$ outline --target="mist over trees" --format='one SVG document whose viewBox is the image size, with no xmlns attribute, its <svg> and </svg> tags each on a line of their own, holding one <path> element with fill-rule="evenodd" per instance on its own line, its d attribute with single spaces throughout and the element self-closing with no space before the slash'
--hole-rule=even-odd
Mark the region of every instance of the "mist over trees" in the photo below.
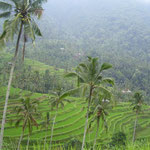
<svg viewBox="0 0 150 150">
<path fill-rule="evenodd" d="M 148 87 L 149 81 L 150 65 L 149 67 L 150 59 L 150 4 L 143 1 L 137 0 L 92 0 L 94 1 L 86 0 L 72 0 L 71 2 L 68 0 L 57 1 L 52 0 L 47 3 L 44 7 L 45 10 L 43 15 L 42 20 L 39 24 L 43 34 L 43 39 L 38 40 L 36 48 L 31 48 L 31 45 L 28 46 L 26 56 L 40 61 L 50 65 L 67 69 L 75 66 L 88 55 L 93 56 L 93 57 L 98 56 L 101 62 L 107 61 L 113 64 L 115 71 L 111 72 L 117 83 L 123 87 L 134 89 L 137 88 L 148 92 L 149 86 Z"/>
</svg>

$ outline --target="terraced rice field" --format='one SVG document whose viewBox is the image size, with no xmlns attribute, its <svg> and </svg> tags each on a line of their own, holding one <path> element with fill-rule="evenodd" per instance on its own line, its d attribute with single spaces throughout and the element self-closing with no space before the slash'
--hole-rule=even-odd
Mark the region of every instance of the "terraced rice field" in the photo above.
<svg viewBox="0 0 150 150">
<path fill-rule="evenodd" d="M 82 140 L 84 128 L 86 109 L 86 105 L 84 102 L 84 98 L 79 98 L 71 97 L 69 98 L 75 101 L 72 103 L 66 103 L 64 109 L 59 109 L 56 121 L 54 130 L 53 143 L 58 144 L 64 144 L 68 140 L 74 137 L 79 138 L 77 139 Z M 100 132 L 98 137 L 99 145 L 103 140 L 103 144 L 109 142 L 113 133 L 120 131 L 124 132 L 129 140 L 132 138 L 133 127 L 135 118 L 135 113 L 133 112 L 129 103 L 118 103 L 109 114 L 110 115 L 107 117 L 108 129 L 107 133 L 103 127 L 102 121 L 100 127 Z M 29 92 L 25 91 L 21 91 L 20 89 L 16 89 L 12 88 L 11 91 L 9 103 L 8 107 L 6 123 L 4 135 L 5 137 L 5 141 L 9 139 L 18 139 L 21 133 L 21 125 L 17 128 L 12 124 L 11 126 L 10 122 L 17 119 L 16 113 L 12 110 L 16 105 L 20 105 L 18 98 L 19 93 L 26 94 Z M 137 138 L 150 138 L 150 118 L 149 120 L 150 112 L 150 106 L 144 106 L 144 111 L 139 116 L 137 131 Z M 51 118 L 55 115 L 55 110 L 51 111 L 46 96 L 48 95 L 43 95 L 38 93 L 32 94 L 32 98 L 40 101 L 39 109 L 44 119 L 47 113 L 45 112 L 50 112 Z M 43 141 L 46 133 L 46 129 L 38 127 L 40 128 L 34 128 L 33 132 L 31 136 L 31 142 L 37 142 L 37 140 Z M 6 89 L 4 88 L 0 88 L 0 119 L 1 121 L 2 115 L 4 102 L 4 98 Z M 85 140 L 88 142 L 92 142 L 94 138 L 96 130 L 96 124 L 91 130 L 89 130 Z M 49 142 L 51 133 L 51 127 L 47 131 L 47 142 Z M 26 130 L 23 144 L 27 140 L 28 134 L 28 130 Z M 41 117 L 38 121 L 39 125 L 43 121 Z"/>
</svg>

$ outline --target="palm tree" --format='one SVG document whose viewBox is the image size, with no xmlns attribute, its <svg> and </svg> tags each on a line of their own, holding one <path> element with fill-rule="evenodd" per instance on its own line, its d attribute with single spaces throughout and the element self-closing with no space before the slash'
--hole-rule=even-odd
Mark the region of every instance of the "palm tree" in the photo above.
<svg viewBox="0 0 150 150">
<path fill-rule="evenodd" d="M 114 83 L 112 79 L 110 78 L 103 78 L 102 76 L 102 72 L 105 70 L 112 68 L 112 65 L 108 63 L 103 63 L 101 67 L 100 67 L 98 62 L 98 58 L 96 58 L 88 57 L 88 61 L 84 63 L 79 64 L 76 69 L 75 72 L 68 73 L 66 76 L 67 77 L 77 77 L 78 81 L 78 87 L 79 89 L 83 89 L 83 94 L 85 95 L 87 91 L 88 95 L 88 96 L 86 100 L 88 101 L 87 111 L 86 116 L 86 120 L 85 124 L 83 140 L 82 145 L 82 150 L 84 149 L 85 140 L 88 124 L 89 112 L 90 106 L 92 102 L 93 93 L 98 89 L 100 91 L 102 91 L 108 93 L 110 92 L 105 88 L 103 84 L 106 83 L 111 84 L 113 85 Z"/>
<path fill-rule="evenodd" d="M 23 57 L 24 59 L 25 44 L 27 37 L 31 38 L 34 43 L 35 38 L 36 34 L 37 36 L 41 36 L 41 34 L 40 30 L 35 22 L 33 17 L 31 16 L 33 15 L 38 17 L 38 19 L 41 15 L 43 10 L 41 6 L 42 2 L 47 1 L 45 0 L 9 0 L 10 3 L 0 1 L 0 10 L 4 11 L 4 12 L 0 14 L 0 18 L 8 18 L 10 19 L 6 19 L 3 25 L 3 32 L 0 37 L 0 47 L 5 46 L 6 42 L 10 40 L 13 40 L 16 34 L 17 34 L 17 39 L 14 57 L 10 72 L 10 78 L 9 76 L 8 86 L 6 94 L 4 109 L 3 114 L 2 122 L 1 126 L 0 141 L 0 149 L 2 149 L 3 137 L 5 122 L 7 109 L 8 101 L 13 74 L 17 58 L 19 48 L 20 40 L 23 33 L 24 35 L 24 40 L 23 53 Z"/>
<path fill-rule="evenodd" d="M 132 101 L 133 109 L 136 113 L 136 117 L 134 125 L 133 138 L 132 140 L 134 144 L 135 141 L 136 129 L 138 117 L 139 114 L 142 110 L 143 99 L 143 95 L 139 92 L 135 92 L 137 93 L 134 93 L 133 98 L 133 103 Z"/>
<path fill-rule="evenodd" d="M 91 106 L 94 111 L 93 111 L 90 113 L 95 115 L 91 117 L 94 118 L 91 121 L 89 126 L 91 129 L 91 125 L 94 121 L 98 122 L 96 123 L 97 125 L 96 132 L 93 146 L 93 150 L 95 149 L 97 137 L 99 132 L 100 123 L 100 119 L 104 124 L 104 126 L 107 130 L 107 126 L 106 117 L 108 114 L 107 109 L 108 111 L 111 107 L 112 108 L 110 101 L 111 103 L 111 92 L 109 95 L 106 93 L 102 93 L 96 92 L 99 94 L 94 98 L 94 102 L 92 106 Z"/>
<path fill-rule="evenodd" d="M 54 127 L 56 119 L 57 113 L 60 105 L 62 109 L 64 106 L 64 102 L 71 102 L 73 101 L 69 100 L 65 98 L 68 97 L 72 92 L 72 90 L 62 93 L 64 92 L 62 92 L 63 90 L 62 88 L 58 87 L 55 93 L 54 91 L 52 94 L 53 95 L 49 97 L 49 100 L 52 110 L 55 106 L 56 108 L 56 110 L 55 115 L 53 119 L 53 122 L 51 130 L 51 136 L 49 150 L 51 150 L 52 142 Z"/>
<path fill-rule="evenodd" d="M 18 126 L 21 122 L 22 124 L 22 133 L 19 140 L 18 145 L 18 146 L 17 150 L 21 149 L 20 148 L 20 145 L 23 138 L 25 129 L 28 127 L 28 130 L 29 132 L 27 146 L 29 145 L 29 136 L 31 135 L 32 131 L 32 127 L 34 126 L 38 127 L 38 124 L 36 120 L 37 116 L 39 116 L 39 112 L 38 114 L 37 109 L 38 104 L 39 104 L 37 100 L 31 100 L 30 97 L 24 97 L 20 99 L 21 103 L 21 105 L 20 106 L 16 106 L 15 108 L 15 112 L 17 112 L 18 118 L 15 124 L 15 126 Z"/>
<path fill-rule="evenodd" d="M 44 141 L 44 148 L 43 149 L 45 150 L 47 137 L 48 129 L 50 125 L 50 121 L 51 121 L 49 112 L 46 113 L 46 117 L 45 122 L 44 120 L 41 124 L 41 128 L 45 128 L 46 130 Z"/>
</svg>

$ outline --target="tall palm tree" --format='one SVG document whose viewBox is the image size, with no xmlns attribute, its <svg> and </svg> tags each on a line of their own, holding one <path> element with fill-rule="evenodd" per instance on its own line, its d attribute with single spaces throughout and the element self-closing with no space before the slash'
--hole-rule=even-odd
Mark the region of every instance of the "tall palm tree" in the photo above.
<svg viewBox="0 0 150 150">
<path fill-rule="evenodd" d="M 88 96 L 86 100 L 87 100 L 88 104 L 87 108 L 86 119 L 84 130 L 83 140 L 82 145 L 82 150 L 84 149 L 86 133 L 87 132 L 88 122 L 90 106 L 92 102 L 93 93 L 98 89 L 98 90 L 107 92 L 108 93 L 110 92 L 104 87 L 104 83 L 112 84 L 113 85 L 114 83 L 112 79 L 110 78 L 103 78 L 102 73 L 105 70 L 112 68 L 112 65 L 108 63 L 103 63 L 101 67 L 100 66 L 97 58 L 88 57 L 88 61 L 84 63 L 79 64 L 76 69 L 75 72 L 68 73 L 66 76 L 67 77 L 77 77 L 78 83 L 78 87 L 79 89 L 83 89 L 83 94 L 85 95 L 87 91 Z"/>
<path fill-rule="evenodd" d="M 37 116 L 39 116 L 39 114 L 37 110 L 38 104 L 39 104 L 37 100 L 31 100 L 30 97 L 24 97 L 19 101 L 21 101 L 21 105 L 20 106 L 16 106 L 15 108 L 15 112 L 17 112 L 18 118 L 16 122 L 15 121 L 15 126 L 18 126 L 21 122 L 22 124 L 22 133 L 19 140 L 18 145 L 18 146 L 17 150 L 21 149 L 20 148 L 20 145 L 23 138 L 25 129 L 28 127 L 28 130 L 29 132 L 27 146 L 29 145 L 29 137 L 32 132 L 33 125 L 34 126 L 38 127 L 38 124 L 36 120 Z"/>
<path fill-rule="evenodd" d="M 139 92 L 135 92 L 137 93 L 134 93 L 132 102 L 133 108 L 133 109 L 136 113 L 136 117 L 134 125 L 133 136 L 132 142 L 134 143 L 135 141 L 136 129 L 138 117 L 139 114 L 142 110 L 143 99 L 143 95 Z"/>
<path fill-rule="evenodd" d="M 0 14 L 0 18 L 8 18 L 10 19 L 6 19 L 3 25 L 3 32 L 0 37 L 0 47 L 5 46 L 6 42 L 14 39 L 15 35 L 17 35 L 17 39 L 14 57 L 10 72 L 10 75 L 8 83 L 8 87 L 7 89 L 5 102 L 2 121 L 1 127 L 0 140 L 0 149 L 2 149 L 3 137 L 5 122 L 7 109 L 8 101 L 13 75 L 14 70 L 17 58 L 19 48 L 20 40 L 23 33 L 24 35 L 24 41 L 23 52 L 23 56 L 24 58 L 25 44 L 27 37 L 31 38 L 33 42 L 35 40 L 35 36 L 41 36 L 41 34 L 40 30 L 34 20 L 33 15 L 38 17 L 38 19 L 41 15 L 43 10 L 41 6 L 42 2 L 47 1 L 45 0 L 8 0 L 9 3 L 1 1 L 0 2 L 0 10 L 4 11 L 4 12 Z"/>
<path fill-rule="evenodd" d="M 50 125 L 51 121 L 49 112 L 46 113 L 46 118 L 44 120 L 41 124 L 41 129 L 44 128 L 46 129 L 45 132 L 46 130 L 45 135 L 44 141 L 44 145 L 43 149 L 45 150 L 47 138 L 48 129 Z"/>
<path fill-rule="evenodd" d="M 72 100 L 65 99 L 72 93 L 72 90 L 65 92 L 63 92 L 63 89 L 59 87 L 58 87 L 55 93 L 54 91 L 52 94 L 52 96 L 50 96 L 49 100 L 52 110 L 55 106 L 56 108 L 56 110 L 55 115 L 53 119 L 53 122 L 51 130 L 51 136 L 49 150 L 51 150 L 52 142 L 54 127 L 56 119 L 56 118 L 58 111 L 60 105 L 62 109 L 64 106 L 64 102 L 72 102 Z"/>
<path fill-rule="evenodd" d="M 91 117 L 93 118 L 90 123 L 89 127 L 91 128 L 91 124 L 96 121 L 96 125 L 97 125 L 95 137 L 93 146 L 93 150 L 95 149 L 97 137 L 99 132 L 100 124 L 100 119 L 104 124 L 104 126 L 107 130 L 107 126 L 106 117 L 108 114 L 108 109 L 109 111 L 112 107 L 111 102 L 111 92 L 109 95 L 106 93 L 99 93 L 99 91 L 95 98 L 94 99 L 93 105 L 91 106 L 92 108 L 91 114 L 95 114 Z"/>
</svg>

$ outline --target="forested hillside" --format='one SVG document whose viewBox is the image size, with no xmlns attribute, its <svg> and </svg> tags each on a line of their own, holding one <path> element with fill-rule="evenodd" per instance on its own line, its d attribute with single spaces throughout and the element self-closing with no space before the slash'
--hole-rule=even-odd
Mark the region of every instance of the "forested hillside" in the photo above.
<svg viewBox="0 0 150 150">
<path fill-rule="evenodd" d="M 95 0 L 91 1 L 85 0 L 74 0 L 71 2 L 68 0 L 61 0 L 63 1 L 56 0 L 52 0 L 45 4 L 45 8 L 44 13 L 39 23 L 43 36 L 43 38 L 38 39 L 35 47 L 27 45 L 26 57 L 41 61 L 46 64 L 55 66 L 61 68 L 67 69 L 75 66 L 88 55 L 92 56 L 96 56 L 100 58 L 100 62 L 106 61 L 112 63 L 115 69 L 111 71 L 111 75 L 116 79 L 116 84 L 123 88 L 129 88 L 132 90 L 138 89 L 143 90 L 148 94 L 149 89 L 150 77 L 149 78 L 150 70 L 150 49 L 149 51 L 150 43 L 150 7 L 149 3 L 144 3 L 143 1 L 129 0 Z"/>
</svg>

